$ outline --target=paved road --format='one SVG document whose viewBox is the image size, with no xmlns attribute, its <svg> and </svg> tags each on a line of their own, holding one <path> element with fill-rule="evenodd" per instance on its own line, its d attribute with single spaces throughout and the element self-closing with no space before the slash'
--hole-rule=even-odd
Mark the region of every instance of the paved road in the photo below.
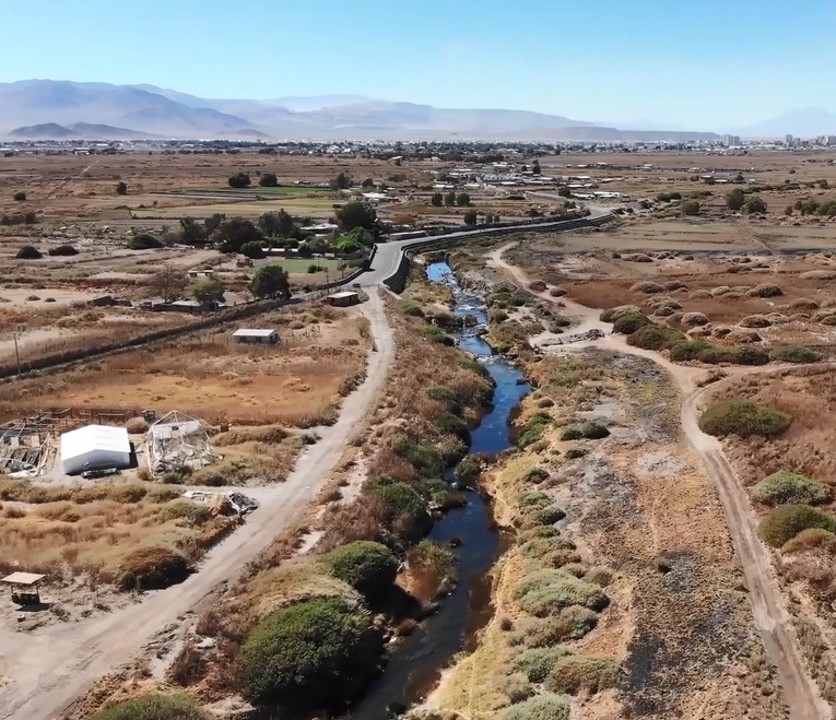
<svg viewBox="0 0 836 720">
<path fill-rule="evenodd" d="M 370 270 L 359 277 L 356 281 L 365 286 L 379 285 L 395 273 L 398 268 L 403 251 L 411 247 L 429 240 L 436 241 L 464 239 L 471 237 L 483 237 L 493 234 L 501 235 L 506 234 L 516 229 L 521 232 L 551 229 L 558 231 L 572 220 L 524 224 L 503 228 L 460 231 L 428 238 L 418 238 L 377 244 L 377 251 Z M 585 219 L 594 220 L 610 214 L 608 210 L 590 207 L 590 215 Z"/>
<path fill-rule="evenodd" d="M 143 647 L 164 627 L 180 622 L 186 612 L 197 610 L 228 582 L 234 582 L 247 564 L 288 528 L 317 495 L 375 401 L 394 357 L 394 343 L 381 300 L 376 290 L 372 289 L 364 306 L 376 350 L 369 355 L 366 381 L 344 400 L 338 421 L 332 426 L 318 429 L 321 439 L 300 458 L 294 470 L 285 482 L 259 495 L 260 507 L 249 516 L 245 525 L 211 550 L 202 562 L 200 570 L 180 585 L 149 595 L 144 601 L 87 622 L 53 626 L 32 634 L 18 633 L 12 628 L 0 628 L 0 666 L 8 666 L 14 681 L 0 690 L 0 718 L 19 720 L 53 720 L 97 679 L 141 653 Z"/>
</svg>

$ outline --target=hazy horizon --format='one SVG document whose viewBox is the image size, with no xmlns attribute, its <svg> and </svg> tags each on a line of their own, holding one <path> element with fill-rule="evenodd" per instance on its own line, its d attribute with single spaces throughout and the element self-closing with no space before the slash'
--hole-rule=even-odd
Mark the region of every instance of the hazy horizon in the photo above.
<svg viewBox="0 0 836 720">
<path fill-rule="evenodd" d="M 577 5 L 565 6 L 543 0 L 523 0 L 512 5 L 496 0 L 466 0 L 453 4 L 433 0 L 386 3 L 376 0 L 358 0 L 350 6 L 330 0 L 309 4 L 253 0 L 245 6 L 216 2 L 146 0 L 141 9 L 95 0 L 71 0 L 58 4 L 37 0 L 6 8 L 7 25 L 32 31 L 9 33 L 0 47 L 0 82 L 37 78 L 152 85 L 209 98 L 273 99 L 284 96 L 357 95 L 452 108 L 503 108 L 563 115 L 577 120 L 636 126 L 639 118 L 655 126 L 719 131 L 756 124 L 789 111 L 827 106 L 835 81 L 817 70 L 836 66 L 836 50 L 829 41 L 836 24 L 836 5 L 816 0 L 788 10 L 782 3 L 747 0 L 732 4 L 708 0 L 695 10 L 653 0 L 626 3 L 599 0 L 593 12 Z M 38 52 L 32 52 L 32 34 L 38 38 Z"/>
</svg>

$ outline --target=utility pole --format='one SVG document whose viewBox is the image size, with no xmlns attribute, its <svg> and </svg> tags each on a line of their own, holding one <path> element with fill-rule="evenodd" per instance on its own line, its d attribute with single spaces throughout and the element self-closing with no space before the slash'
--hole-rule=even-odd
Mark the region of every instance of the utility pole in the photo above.
<svg viewBox="0 0 836 720">
<path fill-rule="evenodd" d="M 13 335 L 14 339 L 15 356 L 16 362 L 17 374 L 19 377 L 21 368 L 20 367 L 20 361 L 18 341 L 18 330 L 15 330 Z"/>
</svg>

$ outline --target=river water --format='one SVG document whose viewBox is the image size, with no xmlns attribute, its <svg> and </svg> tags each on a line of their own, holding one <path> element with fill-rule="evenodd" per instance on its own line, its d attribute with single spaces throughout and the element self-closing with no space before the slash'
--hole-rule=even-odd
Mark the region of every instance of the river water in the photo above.
<svg viewBox="0 0 836 720">
<path fill-rule="evenodd" d="M 455 537 L 462 540 L 456 551 L 458 583 L 453 593 L 442 601 L 437 613 L 424 620 L 416 631 L 402 641 L 391 653 L 385 671 L 348 715 L 348 720 L 382 720 L 408 705 L 418 701 L 433 687 L 443 669 L 456 653 L 467 647 L 468 640 L 490 619 L 490 587 L 487 574 L 497 559 L 501 548 L 501 536 L 493 527 L 491 512 L 486 500 L 477 492 L 469 492 L 467 506 L 451 510 L 435 523 L 429 538 L 446 544 Z M 457 339 L 460 347 L 477 356 L 495 382 L 491 409 L 472 432 L 470 452 L 493 456 L 512 446 L 510 418 L 522 399 L 531 389 L 520 370 L 501 355 L 496 355 L 476 332 L 488 322 L 484 300 L 468 294 L 459 286 L 449 264 L 432 263 L 426 268 L 429 281 L 449 285 L 455 297 L 455 313 L 460 316 L 476 316 L 477 325 L 460 330 Z M 452 481 L 452 469 L 444 478 Z"/>
</svg>

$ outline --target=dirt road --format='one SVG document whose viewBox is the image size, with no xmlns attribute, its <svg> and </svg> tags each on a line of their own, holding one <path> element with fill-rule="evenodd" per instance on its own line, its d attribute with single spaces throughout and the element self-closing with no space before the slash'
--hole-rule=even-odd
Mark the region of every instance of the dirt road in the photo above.
<svg viewBox="0 0 836 720">
<path fill-rule="evenodd" d="M 275 487 L 272 493 L 260 497 L 261 504 L 243 527 L 209 552 L 197 572 L 182 584 L 150 595 L 142 602 L 85 623 L 53 626 L 36 634 L 18 633 L 11 629 L 0 629 L 0 665 L 14 668 L 12 683 L 0 688 L 0 718 L 20 720 L 52 720 L 97 679 L 137 655 L 155 634 L 167 625 L 179 623 L 186 612 L 196 610 L 226 584 L 235 581 L 247 563 L 290 526 L 321 489 L 349 441 L 371 408 L 384 382 L 394 356 L 394 341 L 378 292 L 371 288 L 364 311 L 369 319 L 376 350 L 369 355 L 366 380 L 343 403 L 338 421 L 332 426 L 317 430 L 322 438 L 302 456 L 286 482 Z"/>
<path fill-rule="evenodd" d="M 674 364 L 655 352 L 632 347 L 626 343 L 624 336 L 610 334 L 611 325 L 598 320 L 599 311 L 578 304 L 566 298 L 553 298 L 546 292 L 539 293 L 528 291 L 544 300 L 554 303 L 561 302 L 566 306 L 561 311 L 579 322 L 576 333 L 597 329 L 606 334 L 598 340 L 579 342 L 575 347 L 594 346 L 648 358 L 668 371 L 682 392 L 681 422 L 684 433 L 717 489 L 726 514 L 732 542 L 742 567 L 752 606 L 755 622 L 783 689 L 792 720 L 830 720 L 833 710 L 820 696 L 817 686 L 807 672 L 799 649 L 782 594 L 778 588 L 769 552 L 758 537 L 756 518 L 743 485 L 737 478 L 716 439 L 705 434 L 697 426 L 699 402 L 706 392 L 717 388 L 719 384 L 699 390 L 694 383 L 695 375 L 704 372 Z M 514 245 L 510 244 L 490 253 L 490 263 L 510 274 L 521 287 L 528 287 L 529 280 L 521 269 L 504 261 L 501 255 Z M 774 372 L 774 368 L 746 368 L 737 373 Z"/>
</svg>

